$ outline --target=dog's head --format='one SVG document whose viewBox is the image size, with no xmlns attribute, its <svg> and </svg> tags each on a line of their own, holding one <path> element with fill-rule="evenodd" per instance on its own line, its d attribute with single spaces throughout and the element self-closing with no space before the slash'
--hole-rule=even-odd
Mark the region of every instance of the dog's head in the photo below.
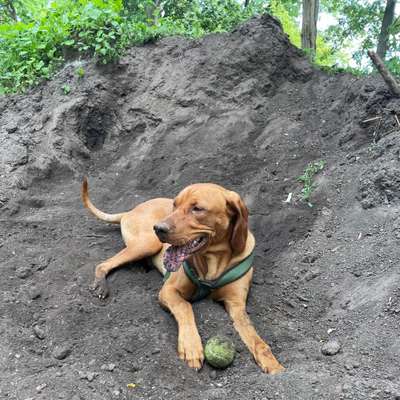
<svg viewBox="0 0 400 400">
<path fill-rule="evenodd" d="M 238 194 L 215 184 L 194 184 L 181 191 L 175 199 L 172 213 L 166 218 L 155 225 L 154 230 L 161 241 L 172 244 L 165 253 L 164 264 L 168 271 L 176 271 L 184 260 L 195 253 L 205 253 L 210 246 L 220 243 L 225 243 L 230 246 L 233 254 L 240 254 L 245 248 L 248 232 L 248 212 L 244 203 Z"/>
</svg>

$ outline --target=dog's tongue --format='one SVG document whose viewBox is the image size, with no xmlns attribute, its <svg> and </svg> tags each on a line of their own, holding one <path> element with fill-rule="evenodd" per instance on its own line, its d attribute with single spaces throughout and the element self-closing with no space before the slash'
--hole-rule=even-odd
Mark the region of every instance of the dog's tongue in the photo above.
<svg viewBox="0 0 400 400">
<path fill-rule="evenodd" d="M 164 255 L 164 265 L 168 272 L 174 272 L 178 270 L 183 261 L 189 256 L 190 252 L 189 246 L 175 246 L 171 245 L 166 251 Z"/>
</svg>

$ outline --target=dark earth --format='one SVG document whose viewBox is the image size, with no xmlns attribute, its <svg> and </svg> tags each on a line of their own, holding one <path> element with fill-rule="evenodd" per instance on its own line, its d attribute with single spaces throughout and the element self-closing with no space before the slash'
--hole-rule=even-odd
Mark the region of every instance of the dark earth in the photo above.
<svg viewBox="0 0 400 400">
<path fill-rule="evenodd" d="M 0 98 L 0 221 L 0 398 L 9 400 L 208 399 L 319 399 L 400 399 L 400 123 L 400 100 L 393 99 L 379 76 L 358 77 L 324 72 L 312 67 L 304 55 L 290 44 L 276 19 L 266 16 L 252 19 L 229 34 L 214 34 L 199 40 L 169 38 L 131 49 L 118 64 L 103 67 L 83 61 L 72 61 L 51 80 L 23 95 Z M 249 313 L 258 331 L 287 370 L 273 377 L 262 373 L 235 332 L 222 306 L 207 299 L 193 306 L 203 342 L 217 333 L 232 338 L 238 352 L 232 367 L 216 371 L 206 364 L 199 373 L 189 369 L 176 355 L 177 330 L 174 319 L 158 305 L 157 294 L 163 282 L 159 273 L 143 262 L 122 267 L 109 277 L 111 296 L 103 302 L 89 292 L 95 265 L 119 251 L 123 245 L 118 227 L 99 222 L 83 208 L 79 195 L 81 180 L 88 175 L 93 202 L 105 211 L 120 212 L 154 196 L 172 197 L 190 182 L 213 181 L 240 193 L 250 209 L 250 223 L 257 240 L 254 281 L 248 303 Z M 297 179 L 311 161 L 325 160 L 326 166 L 315 178 L 316 187 L 310 199 L 312 207 L 301 199 L 301 184 Z M 85 69 L 83 79 L 75 72 L 80 65 Z"/>
</svg>

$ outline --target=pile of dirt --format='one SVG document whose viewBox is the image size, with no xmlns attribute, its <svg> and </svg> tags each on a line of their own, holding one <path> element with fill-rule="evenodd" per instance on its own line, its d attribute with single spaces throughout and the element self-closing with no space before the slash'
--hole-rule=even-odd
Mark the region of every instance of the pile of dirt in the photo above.
<svg viewBox="0 0 400 400">
<path fill-rule="evenodd" d="M 55 78 L 27 94 L 0 98 L 0 246 L 1 250 L 0 311 L 0 397 L 6 399 L 225 399 L 399 399 L 400 342 L 398 336 L 400 308 L 399 250 L 400 230 L 399 127 L 395 117 L 400 115 L 400 102 L 392 98 L 378 77 L 357 78 L 346 74 L 330 75 L 313 68 L 299 50 L 290 45 L 278 22 L 268 15 L 250 20 L 231 33 L 208 36 L 197 41 L 173 37 L 132 49 L 119 64 L 103 67 L 84 62 L 68 64 Z M 142 263 L 123 267 L 110 276 L 112 295 L 105 303 L 93 297 L 88 289 L 95 265 L 119 251 L 123 245 L 117 228 L 96 222 L 82 207 L 79 196 L 82 175 L 89 175 L 92 199 L 103 209 L 115 212 L 129 209 L 143 200 L 157 196 L 173 196 L 190 182 L 211 181 L 240 192 L 250 209 L 250 223 L 257 240 L 255 279 L 247 306 L 258 332 L 269 342 L 276 356 L 288 369 L 278 376 L 263 375 L 234 331 L 223 308 L 209 300 L 193 305 L 203 341 L 216 333 L 231 336 L 239 352 L 232 368 L 215 372 L 207 365 L 197 374 L 180 361 L 176 354 L 177 333 L 174 319 L 160 308 L 156 300 L 162 277 Z M 301 200 L 298 178 L 310 161 L 326 161 L 311 200 L 313 208 Z M 83 79 L 75 72 L 80 65 L 86 70 Z M 285 202 L 291 192 L 293 200 Z"/>
</svg>

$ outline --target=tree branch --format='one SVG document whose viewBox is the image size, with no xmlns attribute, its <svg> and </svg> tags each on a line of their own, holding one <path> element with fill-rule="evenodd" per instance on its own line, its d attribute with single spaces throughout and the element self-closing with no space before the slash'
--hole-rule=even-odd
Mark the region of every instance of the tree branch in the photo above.
<svg viewBox="0 0 400 400">
<path fill-rule="evenodd" d="M 400 87 L 399 85 L 393 76 L 388 70 L 384 64 L 382 60 L 376 53 L 372 51 L 368 51 L 368 55 L 377 69 L 380 74 L 394 96 L 400 97 Z"/>
</svg>

